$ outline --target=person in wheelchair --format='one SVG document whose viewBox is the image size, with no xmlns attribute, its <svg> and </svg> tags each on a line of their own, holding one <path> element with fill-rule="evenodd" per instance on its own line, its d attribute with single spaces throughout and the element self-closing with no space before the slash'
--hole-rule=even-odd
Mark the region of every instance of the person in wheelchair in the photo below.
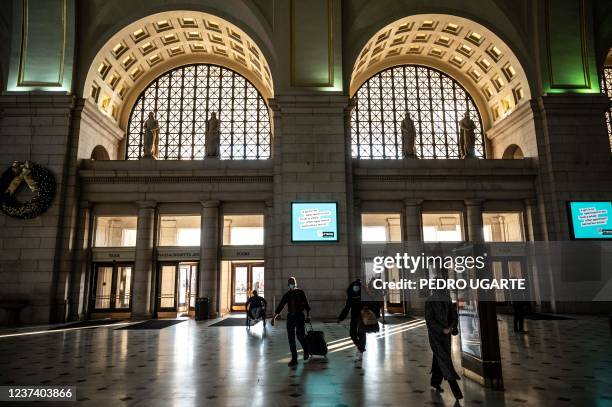
<svg viewBox="0 0 612 407">
<path fill-rule="evenodd" d="M 266 324 L 266 318 L 265 320 L 267 303 L 263 297 L 259 296 L 257 291 L 253 289 L 252 296 L 246 301 L 247 321 L 248 325 L 249 319 L 253 320 L 262 319 L 264 327 Z"/>
</svg>

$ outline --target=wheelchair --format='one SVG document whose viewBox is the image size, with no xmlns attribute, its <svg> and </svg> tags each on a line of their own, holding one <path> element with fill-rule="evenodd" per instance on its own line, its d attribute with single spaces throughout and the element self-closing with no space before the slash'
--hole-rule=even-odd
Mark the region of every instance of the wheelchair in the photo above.
<svg viewBox="0 0 612 407">
<path fill-rule="evenodd" d="M 264 329 L 265 327 L 265 321 L 266 309 L 263 307 L 252 307 L 251 309 L 246 311 L 246 326 L 248 330 L 252 326 L 256 325 L 260 321 L 264 321 Z"/>
</svg>

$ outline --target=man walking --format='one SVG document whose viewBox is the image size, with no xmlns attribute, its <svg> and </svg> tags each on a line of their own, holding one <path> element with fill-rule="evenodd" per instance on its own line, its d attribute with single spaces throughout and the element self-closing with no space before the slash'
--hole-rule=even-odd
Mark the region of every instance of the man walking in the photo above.
<svg viewBox="0 0 612 407">
<path fill-rule="evenodd" d="M 304 354 L 304 360 L 308 360 L 310 356 L 307 346 L 305 335 L 305 323 L 310 321 L 310 307 L 304 291 L 298 288 L 296 278 L 291 276 L 288 280 L 288 290 L 283 296 L 275 311 L 275 314 L 272 320 L 272 324 L 274 324 L 274 320 L 282 311 L 286 304 L 288 309 L 287 322 L 286 326 L 287 330 L 289 345 L 292 356 L 289 366 L 294 366 L 298 363 L 297 359 L 296 336 L 302 347 Z M 306 310 L 306 317 L 303 315 Z"/>
</svg>

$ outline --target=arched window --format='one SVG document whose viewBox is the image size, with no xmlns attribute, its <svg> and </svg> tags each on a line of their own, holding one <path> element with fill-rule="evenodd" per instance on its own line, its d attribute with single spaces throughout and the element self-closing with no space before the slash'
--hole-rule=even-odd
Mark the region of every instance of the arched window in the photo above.
<svg viewBox="0 0 612 407">
<path fill-rule="evenodd" d="M 609 98 L 610 102 L 605 114 L 606 121 L 609 139 L 611 151 L 612 151 L 612 66 L 605 66 L 603 70 L 602 78 L 601 83 L 602 92 Z"/>
<path fill-rule="evenodd" d="M 139 159 L 143 153 L 143 126 L 150 112 L 154 112 L 160 125 L 159 146 L 159 159 L 178 160 L 204 159 L 205 154 L 205 135 L 206 121 L 212 112 L 216 112 L 220 122 L 221 139 L 220 144 L 220 159 L 266 159 L 270 157 L 271 132 L 268 108 L 262 96 L 250 82 L 239 74 L 229 69 L 214 65 L 204 64 L 196 64 L 177 68 L 164 74 L 151 83 L 141 94 L 134 105 L 129 121 L 126 154 L 128 159 Z"/>
<path fill-rule="evenodd" d="M 406 112 L 410 113 L 417 132 L 416 153 L 419 158 L 459 158 L 459 150 L 458 146 L 459 132 L 458 124 L 467 110 L 476 127 L 476 155 L 484 158 L 484 144 L 481 118 L 472 98 L 462 86 L 449 76 L 435 69 L 414 65 L 405 65 L 387 69 L 378 73 L 365 82 L 355 94 L 357 103 L 351 114 L 352 157 L 363 159 L 398 159 L 402 157 L 402 142 L 401 123 L 405 116 Z"/>
</svg>

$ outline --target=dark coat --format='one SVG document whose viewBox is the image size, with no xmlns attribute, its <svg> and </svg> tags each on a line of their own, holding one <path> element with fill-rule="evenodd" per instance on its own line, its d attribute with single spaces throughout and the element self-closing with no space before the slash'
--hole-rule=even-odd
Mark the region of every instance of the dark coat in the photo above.
<svg viewBox="0 0 612 407">
<path fill-rule="evenodd" d="M 346 290 L 347 298 L 345 305 L 338 318 L 339 322 L 340 321 L 344 320 L 350 311 L 351 319 L 360 320 L 361 316 L 360 312 L 366 303 L 361 301 L 361 291 L 354 292 L 353 287 L 357 282 L 352 282 Z"/>
<path fill-rule="evenodd" d="M 454 368 L 452 361 L 451 344 L 451 334 L 444 334 L 443 329 L 447 328 L 452 330 L 458 326 L 458 317 L 456 308 L 449 299 L 438 298 L 431 296 L 426 300 L 425 307 L 425 317 L 428 333 L 430 345 L 434 356 L 436 359 L 445 380 L 456 380 L 460 379 Z"/>
</svg>

